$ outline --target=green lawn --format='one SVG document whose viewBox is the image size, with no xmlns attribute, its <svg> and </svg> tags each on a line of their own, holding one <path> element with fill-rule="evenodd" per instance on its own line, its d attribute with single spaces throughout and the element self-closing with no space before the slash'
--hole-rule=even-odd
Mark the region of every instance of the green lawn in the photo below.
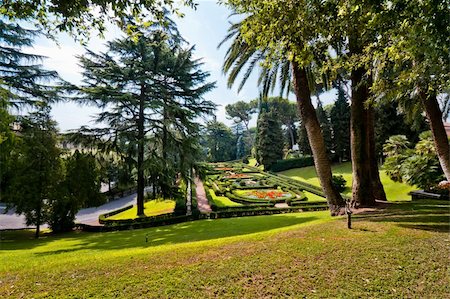
<svg viewBox="0 0 450 299">
<path fill-rule="evenodd" d="M 144 210 L 145 216 L 149 217 L 150 216 L 154 216 L 173 212 L 175 207 L 175 201 L 171 200 L 156 199 L 149 201 L 144 204 Z M 107 218 L 108 219 L 113 220 L 128 219 L 132 219 L 137 218 L 137 207 L 133 205 L 133 208 L 127 210 L 120 213 Z"/>
<path fill-rule="evenodd" d="M 408 201 L 412 198 L 407 194 L 411 191 L 417 189 L 413 187 L 403 183 L 393 182 L 381 169 L 380 173 L 380 177 L 386 193 L 387 197 L 389 201 Z M 320 186 L 318 178 L 317 178 L 314 166 L 310 166 L 312 167 L 307 167 L 287 170 L 279 173 L 295 179 L 302 180 L 314 185 Z M 346 190 L 344 193 L 351 196 L 352 171 L 351 167 L 351 163 L 344 163 L 333 165 L 332 170 L 334 175 L 343 175 L 347 182 L 346 186 L 347 186 Z"/>
<path fill-rule="evenodd" d="M 326 198 L 322 197 L 312 193 L 305 191 L 301 191 L 306 195 L 308 203 L 309 202 L 322 202 L 326 203 Z"/>
<path fill-rule="evenodd" d="M 209 189 L 209 191 L 213 201 L 217 207 L 228 207 L 243 206 L 242 204 L 232 201 L 227 197 L 223 196 L 217 196 L 214 191 L 213 189 Z"/>
<path fill-rule="evenodd" d="M 32 240 L 32 231 L 1 232 L 0 255 L 0 298 L 197 298 L 237 298 L 280 297 L 311 298 L 448 298 L 450 294 L 448 247 L 449 215 L 449 203 L 423 202 L 389 204 L 387 209 L 368 215 L 355 216 L 352 230 L 346 229 L 346 218 L 330 218 L 328 211 L 197 221 L 162 227 L 106 233 L 92 233 L 76 232 L 55 236 L 47 235 L 38 240 Z"/>
</svg>

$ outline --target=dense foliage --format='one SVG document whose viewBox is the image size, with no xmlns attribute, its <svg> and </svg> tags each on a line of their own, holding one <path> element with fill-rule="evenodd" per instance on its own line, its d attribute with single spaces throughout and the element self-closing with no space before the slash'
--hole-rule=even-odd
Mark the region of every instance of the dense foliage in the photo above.
<svg viewBox="0 0 450 299">
<path fill-rule="evenodd" d="M 93 29 L 98 30 L 101 35 L 106 30 L 106 26 L 108 22 L 114 23 L 130 33 L 134 33 L 135 27 L 126 22 L 128 19 L 133 18 L 143 24 L 148 24 L 152 21 L 157 20 L 163 20 L 168 9 L 181 15 L 173 0 L 168 0 L 161 2 L 154 0 L 133 1 L 127 0 L 118 0 L 113 1 L 109 0 L 73 1 L 69 3 L 62 1 L 55 0 L 47 1 L 41 0 L 37 1 L 19 0 L 7 0 L 0 3 L 0 14 L 9 18 L 29 20 L 34 22 L 36 26 L 43 28 L 46 32 L 53 34 L 57 31 L 62 31 L 74 34 L 78 37 L 88 37 Z M 182 0 L 183 4 L 191 7 L 195 6 L 192 0 Z"/>
<path fill-rule="evenodd" d="M 428 131 L 420 134 L 418 142 L 412 149 L 410 143 L 404 135 L 398 135 L 390 137 L 383 147 L 386 158 L 384 165 L 386 172 L 393 181 L 404 182 L 426 190 L 437 190 L 438 183 L 444 179 L 443 173 L 438 160 L 431 133 Z"/>
</svg>

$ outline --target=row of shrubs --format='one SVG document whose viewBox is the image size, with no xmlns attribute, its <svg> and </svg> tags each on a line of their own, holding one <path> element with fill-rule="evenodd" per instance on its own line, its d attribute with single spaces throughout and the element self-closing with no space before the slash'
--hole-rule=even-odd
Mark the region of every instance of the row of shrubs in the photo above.
<svg viewBox="0 0 450 299">
<path fill-rule="evenodd" d="M 309 156 L 303 156 L 303 157 L 291 159 L 281 160 L 279 160 L 271 166 L 271 171 L 278 172 L 291 169 L 294 168 L 300 168 L 314 165 L 313 157 Z"/>
<path fill-rule="evenodd" d="M 249 209 L 247 208 L 222 210 L 214 213 L 210 213 L 208 216 L 213 219 L 218 218 L 229 218 L 233 217 L 254 216 L 267 215 L 288 213 L 308 211 L 319 211 L 329 209 L 326 205 L 307 205 L 303 206 L 299 206 L 288 208 L 277 208 L 273 207 L 263 208 L 257 208 Z"/>
<path fill-rule="evenodd" d="M 153 218 L 145 220 L 122 222 L 113 222 L 108 225 L 102 226 L 78 225 L 82 230 L 100 232 L 122 230 L 127 230 L 152 227 L 166 225 L 181 223 L 201 219 L 210 219 L 227 218 L 249 216 L 269 215 L 287 213 L 307 211 L 316 211 L 325 210 L 329 207 L 325 205 L 311 205 L 310 204 L 303 206 L 298 206 L 290 208 L 281 208 L 267 207 L 253 208 L 249 209 L 248 207 L 228 208 L 213 212 L 209 214 L 201 214 L 199 213 L 188 216 L 184 215 L 180 216 L 164 217 L 155 216 L 146 218 Z"/>
</svg>

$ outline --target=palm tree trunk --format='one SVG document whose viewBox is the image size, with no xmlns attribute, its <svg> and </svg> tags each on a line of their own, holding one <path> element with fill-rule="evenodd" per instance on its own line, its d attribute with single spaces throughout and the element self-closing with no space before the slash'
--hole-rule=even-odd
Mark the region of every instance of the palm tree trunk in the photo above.
<svg viewBox="0 0 450 299">
<path fill-rule="evenodd" d="M 332 183 L 332 179 L 331 164 L 328 157 L 324 140 L 318 119 L 314 108 L 311 101 L 310 91 L 308 83 L 306 70 L 294 61 L 293 60 L 292 65 L 294 90 L 297 98 L 297 105 L 301 118 L 305 125 L 309 142 L 312 150 L 315 167 L 318 176 L 324 193 L 327 199 L 328 204 L 330 208 L 331 215 L 337 215 L 341 212 L 341 208 L 345 206 L 345 203 L 342 197 Z"/>
<path fill-rule="evenodd" d="M 447 180 L 450 181 L 450 150 L 449 141 L 443 123 L 442 114 L 435 94 L 428 94 L 421 92 L 421 100 L 425 108 L 426 115 L 429 122 L 434 141 L 435 146 L 437 155 L 439 159 L 441 167 Z"/>
</svg>

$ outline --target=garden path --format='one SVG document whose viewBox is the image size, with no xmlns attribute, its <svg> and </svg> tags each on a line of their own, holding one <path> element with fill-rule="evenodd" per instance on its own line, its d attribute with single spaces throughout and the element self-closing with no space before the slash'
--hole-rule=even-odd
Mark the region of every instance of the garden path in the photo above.
<svg viewBox="0 0 450 299">
<path fill-rule="evenodd" d="M 132 204 L 135 204 L 137 195 L 136 193 L 127 196 L 113 200 L 98 207 L 95 207 L 82 209 L 77 213 L 75 221 L 77 223 L 99 226 L 98 218 L 100 214 L 102 214 L 119 209 Z M 34 226 L 26 226 L 25 216 L 16 214 L 14 209 L 12 209 L 5 214 L 5 206 L 0 203 L 0 230 L 30 228 L 34 228 Z M 149 186 L 145 189 L 148 190 Z"/>
<path fill-rule="evenodd" d="M 209 213 L 213 212 L 208 202 L 203 184 L 199 177 L 195 177 L 196 192 L 198 208 L 199 209 L 201 213 Z"/>
</svg>

